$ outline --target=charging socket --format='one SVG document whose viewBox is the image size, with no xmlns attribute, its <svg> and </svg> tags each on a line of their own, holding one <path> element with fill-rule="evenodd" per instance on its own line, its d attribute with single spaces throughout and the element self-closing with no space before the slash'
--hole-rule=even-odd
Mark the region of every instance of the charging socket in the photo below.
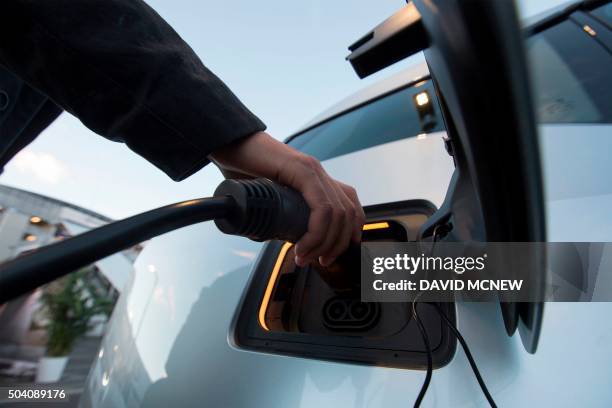
<svg viewBox="0 0 612 408">
<path fill-rule="evenodd" d="M 276 241 L 268 244 L 259 259 L 233 323 L 231 337 L 234 346 L 246 349 L 279 354 L 417 369 L 426 368 L 426 353 L 422 338 L 412 315 L 410 303 L 367 303 L 360 300 L 360 248 L 356 246 L 351 248 L 329 267 L 324 267 L 315 262 L 303 267 L 295 265 L 294 244 Z M 365 208 L 367 219 L 362 238 L 363 242 L 403 242 L 416 240 L 419 229 L 436 209 L 427 201 L 413 200 Z M 424 304 L 418 310 L 427 331 L 433 351 L 434 367 L 445 366 L 454 353 L 456 341 L 432 305 Z M 447 314 L 454 321 L 454 303 L 440 304 Z"/>
</svg>

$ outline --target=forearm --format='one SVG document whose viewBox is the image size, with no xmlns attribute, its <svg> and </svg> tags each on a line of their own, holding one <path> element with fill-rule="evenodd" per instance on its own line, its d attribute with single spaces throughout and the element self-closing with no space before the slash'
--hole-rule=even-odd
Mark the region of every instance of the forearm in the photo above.
<svg viewBox="0 0 612 408">
<path fill-rule="evenodd" d="M 112 140 L 126 143 L 130 148 L 160 168 L 176 181 L 185 178 L 206 164 L 210 153 L 234 141 L 264 129 L 264 124 L 250 112 L 218 78 L 206 68 L 192 50 L 157 13 L 140 0 L 53 0 L 39 1 L 11 0 L 0 5 L 0 63 L 48 96 L 63 108 L 76 116 L 90 129 Z"/>
</svg>

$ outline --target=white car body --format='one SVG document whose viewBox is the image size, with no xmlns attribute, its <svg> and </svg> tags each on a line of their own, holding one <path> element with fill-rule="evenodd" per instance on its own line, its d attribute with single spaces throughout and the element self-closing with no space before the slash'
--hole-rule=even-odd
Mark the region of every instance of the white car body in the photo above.
<svg viewBox="0 0 612 408">
<path fill-rule="evenodd" d="M 262 244 L 220 233 L 212 223 L 202 223 L 151 240 L 135 264 L 136 271 L 118 303 L 89 379 L 81 405 L 96 407 L 170 407 L 174 406 L 235 407 L 404 407 L 412 404 L 423 382 L 425 371 L 346 364 L 250 352 L 233 348 L 228 341 L 229 326 Z M 457 303 L 456 312 L 457 325 L 467 341 L 491 393 L 499 406 L 612 407 L 612 322 L 612 303 L 547 303 L 538 349 L 534 355 L 525 352 L 518 334 L 507 336 L 498 303 Z M 612 127 L 608 124 L 563 124 L 544 124 L 539 127 L 545 182 L 548 241 L 612 241 L 612 159 Z M 443 202 L 454 165 L 443 144 L 444 132 L 433 132 L 370 147 L 323 161 L 324 166 L 332 176 L 356 187 L 363 205 L 424 198 L 439 206 Z M 434 371 L 431 385 L 422 405 L 426 407 L 466 407 L 487 405 L 462 350 L 458 348 L 450 363 Z M 420 64 L 345 100 L 314 120 L 306 129 L 428 76 L 426 64 Z M 602 260 L 612 266 L 612 251 L 608 249 Z"/>
</svg>

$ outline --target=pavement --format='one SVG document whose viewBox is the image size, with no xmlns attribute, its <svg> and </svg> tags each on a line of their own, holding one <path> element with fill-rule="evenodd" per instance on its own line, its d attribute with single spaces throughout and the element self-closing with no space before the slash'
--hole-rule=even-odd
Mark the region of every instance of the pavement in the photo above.
<svg viewBox="0 0 612 408">
<path fill-rule="evenodd" d="M 68 362 L 61 379 L 58 383 L 53 384 L 53 389 L 64 389 L 70 400 L 66 402 L 52 402 L 37 403 L 25 402 L 10 402 L 6 400 L 0 400 L 0 408 L 19 408 L 32 407 L 73 408 L 78 407 L 79 400 L 85 386 L 85 382 L 92 364 L 97 355 L 101 340 L 101 337 L 84 337 L 76 342 L 72 352 L 70 353 Z M 30 374 L 25 376 L 17 377 L 0 376 L 0 387 L 9 387 L 19 385 L 27 385 L 35 390 L 34 376 Z"/>
</svg>

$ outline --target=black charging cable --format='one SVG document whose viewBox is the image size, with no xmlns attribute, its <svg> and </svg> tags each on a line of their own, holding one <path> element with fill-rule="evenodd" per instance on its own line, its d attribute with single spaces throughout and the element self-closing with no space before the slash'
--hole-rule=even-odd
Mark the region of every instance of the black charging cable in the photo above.
<svg viewBox="0 0 612 408">
<path fill-rule="evenodd" d="M 103 258 L 164 233 L 197 223 L 213 220 L 221 231 L 230 234 L 243 236 L 260 241 L 275 239 L 296 242 L 307 230 L 310 209 L 300 194 L 292 189 L 277 184 L 267 179 L 226 180 L 219 185 L 213 197 L 184 201 L 156 209 L 105 225 L 76 236 L 38 249 L 0 265 L 0 304 L 29 292 L 40 286 Z"/>
<path fill-rule="evenodd" d="M 492 408 L 498 408 L 490 393 L 480 373 L 476 363 L 468 346 L 462 335 L 453 323 L 448 317 L 437 303 L 431 303 L 436 309 L 449 328 L 454 334 L 460 343 L 468 360 L 472 370 L 479 384 L 481 389 L 487 400 L 489 404 Z"/>
</svg>

